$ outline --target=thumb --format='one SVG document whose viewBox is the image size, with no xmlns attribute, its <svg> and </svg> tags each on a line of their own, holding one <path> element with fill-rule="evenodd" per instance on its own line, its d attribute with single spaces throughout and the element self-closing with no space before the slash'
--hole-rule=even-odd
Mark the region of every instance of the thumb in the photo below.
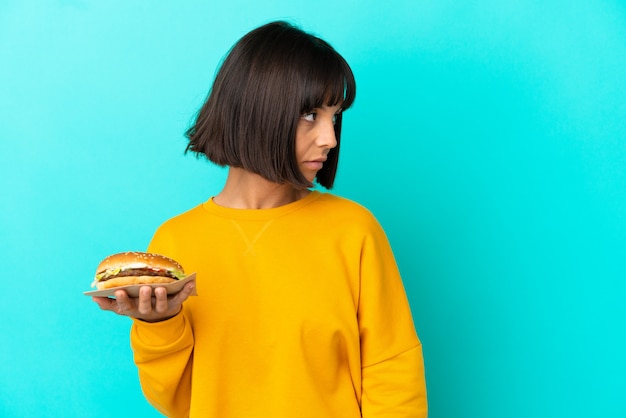
<svg viewBox="0 0 626 418">
<path fill-rule="evenodd" d="M 106 297 L 99 297 L 93 296 L 92 299 L 95 303 L 99 305 L 99 307 L 103 310 L 110 310 L 112 309 L 112 305 L 114 302 L 114 300 L 110 298 Z"/>
</svg>

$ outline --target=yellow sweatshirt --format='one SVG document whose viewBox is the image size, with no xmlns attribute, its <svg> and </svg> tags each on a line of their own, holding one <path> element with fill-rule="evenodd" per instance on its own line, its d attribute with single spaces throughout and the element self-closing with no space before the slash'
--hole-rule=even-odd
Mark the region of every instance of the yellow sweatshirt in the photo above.
<svg viewBox="0 0 626 418">
<path fill-rule="evenodd" d="M 197 296 L 187 299 L 180 314 L 160 323 L 133 322 L 131 342 L 144 394 L 157 409 L 168 417 L 277 418 L 427 417 L 426 391 L 421 345 L 415 332 L 410 310 L 398 270 L 385 234 L 370 212 L 351 201 L 326 193 L 313 192 L 306 197 L 287 205 L 271 209 L 245 210 L 220 207 L 211 200 L 165 222 L 156 232 L 148 250 L 177 259 L 188 273 L 197 272 Z"/>
</svg>

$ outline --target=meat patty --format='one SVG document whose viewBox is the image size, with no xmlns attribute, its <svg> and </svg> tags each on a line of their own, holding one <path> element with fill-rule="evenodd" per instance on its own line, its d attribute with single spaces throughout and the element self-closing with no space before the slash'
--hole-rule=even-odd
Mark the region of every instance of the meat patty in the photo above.
<svg viewBox="0 0 626 418">
<path fill-rule="evenodd" d="M 116 274 L 109 277 L 103 278 L 99 281 L 105 281 L 114 278 L 118 277 L 137 276 L 154 276 L 167 277 L 175 279 L 179 279 L 171 272 L 166 270 L 158 270 L 147 268 L 137 268 L 135 269 L 129 269 L 123 270 Z"/>
</svg>

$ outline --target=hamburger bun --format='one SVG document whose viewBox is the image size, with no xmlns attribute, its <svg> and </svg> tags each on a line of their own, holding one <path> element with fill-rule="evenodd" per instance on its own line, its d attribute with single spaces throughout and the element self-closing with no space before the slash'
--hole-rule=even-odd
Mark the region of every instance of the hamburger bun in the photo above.
<svg viewBox="0 0 626 418">
<path fill-rule="evenodd" d="M 155 284 L 164 284 L 171 283 L 184 278 L 185 276 L 183 267 L 176 261 L 170 258 L 155 253 L 139 252 L 131 251 L 110 255 L 101 261 L 96 270 L 94 281 L 91 287 L 95 287 L 99 290 L 128 285 Z"/>
</svg>

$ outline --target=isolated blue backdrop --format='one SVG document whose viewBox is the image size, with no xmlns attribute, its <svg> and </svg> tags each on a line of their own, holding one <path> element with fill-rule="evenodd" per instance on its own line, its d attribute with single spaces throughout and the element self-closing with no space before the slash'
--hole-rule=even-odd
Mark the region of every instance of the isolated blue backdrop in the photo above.
<svg viewBox="0 0 626 418">
<path fill-rule="evenodd" d="M 82 292 L 88 289 L 97 262 L 111 252 L 145 248 L 155 228 L 164 220 L 203 201 L 218 191 L 225 172 L 184 153 L 183 133 L 208 90 L 219 61 L 231 45 L 248 30 L 274 19 L 288 19 L 328 39 L 352 64 L 358 83 L 358 101 L 345 117 L 342 156 L 335 192 L 368 205 L 387 230 L 405 281 L 419 334 L 424 344 L 432 418 L 626 417 L 625 307 L 626 203 L 626 9 L 622 1 L 341 1 L 142 1 L 31 1 L 3 0 L 0 4 L 0 259 L 3 291 L 0 328 L 0 417 L 158 417 L 141 395 L 128 341 L 129 320 L 101 311 Z"/>
</svg>

